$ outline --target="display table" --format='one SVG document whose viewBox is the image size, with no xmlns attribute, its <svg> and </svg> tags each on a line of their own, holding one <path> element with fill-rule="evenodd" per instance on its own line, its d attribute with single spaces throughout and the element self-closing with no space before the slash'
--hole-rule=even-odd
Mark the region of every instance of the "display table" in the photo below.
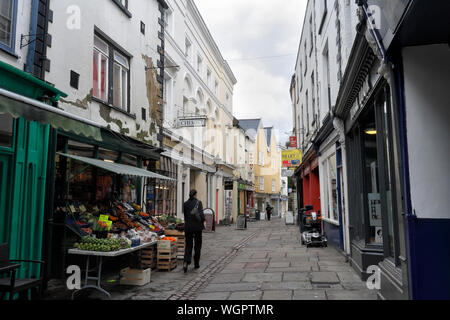
<svg viewBox="0 0 450 320">
<path fill-rule="evenodd" d="M 101 287 L 101 277 L 103 258 L 116 257 L 131 253 L 157 244 L 157 240 L 153 242 L 145 243 L 139 246 L 134 247 L 117 251 L 109 252 L 102 252 L 88 251 L 77 249 L 69 249 L 67 253 L 74 255 L 81 255 L 87 257 L 86 264 L 86 275 L 84 285 L 81 289 L 75 291 L 72 295 L 72 301 L 74 298 L 75 294 L 83 290 L 88 289 L 94 289 L 99 291 L 107 295 L 110 300 L 111 296 L 110 293 L 105 290 Z M 90 257 L 96 257 L 97 265 L 97 277 L 89 277 L 89 263 Z M 96 285 L 88 285 L 88 280 L 92 280 L 96 281 Z"/>
</svg>

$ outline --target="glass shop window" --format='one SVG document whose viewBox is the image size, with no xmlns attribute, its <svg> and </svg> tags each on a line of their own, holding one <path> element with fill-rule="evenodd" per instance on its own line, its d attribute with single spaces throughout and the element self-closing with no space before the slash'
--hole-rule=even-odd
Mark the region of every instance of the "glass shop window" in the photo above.
<svg viewBox="0 0 450 320">
<path fill-rule="evenodd" d="M 364 176 L 366 188 L 366 195 L 369 217 L 369 244 L 383 244 L 382 232 L 381 199 L 379 181 L 379 168 L 378 159 L 377 136 L 378 132 L 376 124 L 376 117 L 374 107 L 362 118 L 363 129 L 363 152 Z"/>
<path fill-rule="evenodd" d="M 13 136 L 14 124 L 14 120 L 12 116 L 8 114 L 0 114 L 0 147 L 6 147 L 11 148 L 13 145 Z"/>
</svg>

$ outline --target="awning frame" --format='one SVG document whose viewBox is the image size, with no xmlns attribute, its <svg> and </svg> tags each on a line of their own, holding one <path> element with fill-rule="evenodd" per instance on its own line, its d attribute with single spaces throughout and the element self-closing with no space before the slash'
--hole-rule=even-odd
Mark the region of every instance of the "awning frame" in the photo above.
<svg viewBox="0 0 450 320">
<path fill-rule="evenodd" d="M 74 160 L 79 161 L 116 174 L 123 175 L 127 175 L 145 178 L 157 179 L 162 180 L 176 181 L 175 179 L 171 178 L 143 169 L 122 164 L 108 162 L 98 159 L 89 158 L 80 156 L 71 155 L 59 152 L 57 152 L 58 155 Z"/>
</svg>

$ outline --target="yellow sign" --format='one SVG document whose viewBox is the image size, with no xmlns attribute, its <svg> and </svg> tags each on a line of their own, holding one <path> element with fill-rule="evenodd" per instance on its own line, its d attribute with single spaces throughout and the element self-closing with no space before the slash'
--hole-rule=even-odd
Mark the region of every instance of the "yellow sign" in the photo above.
<svg viewBox="0 0 450 320">
<path fill-rule="evenodd" d="M 282 151 L 282 159 L 283 167 L 288 167 L 288 168 L 301 166 L 300 165 L 302 161 L 302 154 L 301 150 L 297 149 L 295 150 L 290 150 Z"/>
<path fill-rule="evenodd" d="M 107 215 L 100 215 L 99 221 L 106 222 L 110 221 L 109 220 L 109 216 Z"/>
</svg>

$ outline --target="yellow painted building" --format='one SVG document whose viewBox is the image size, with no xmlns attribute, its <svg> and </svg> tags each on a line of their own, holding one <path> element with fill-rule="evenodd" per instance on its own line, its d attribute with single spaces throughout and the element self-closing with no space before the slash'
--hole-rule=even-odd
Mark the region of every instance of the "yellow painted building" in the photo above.
<svg viewBox="0 0 450 320">
<path fill-rule="evenodd" d="M 264 128 L 261 119 L 254 119 L 250 120 L 240 120 L 240 124 L 246 131 L 255 137 L 256 143 L 254 158 L 254 166 L 255 204 L 255 209 L 262 211 L 266 211 L 266 204 L 269 202 L 274 209 L 275 216 L 279 211 L 280 207 L 281 175 L 281 151 L 277 144 L 274 128 Z"/>
</svg>

